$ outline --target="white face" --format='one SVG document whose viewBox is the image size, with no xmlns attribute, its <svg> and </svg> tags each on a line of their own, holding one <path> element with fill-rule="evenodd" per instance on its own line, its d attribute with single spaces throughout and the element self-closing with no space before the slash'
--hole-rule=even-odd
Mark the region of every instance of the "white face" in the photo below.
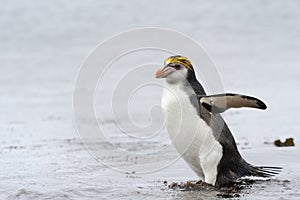
<svg viewBox="0 0 300 200">
<path fill-rule="evenodd" d="M 156 78 L 166 78 L 166 81 L 169 83 L 176 83 L 180 81 L 184 80 L 187 78 L 188 70 L 187 68 L 180 64 L 176 63 L 171 63 L 161 69 L 158 69 L 156 72 Z"/>
</svg>

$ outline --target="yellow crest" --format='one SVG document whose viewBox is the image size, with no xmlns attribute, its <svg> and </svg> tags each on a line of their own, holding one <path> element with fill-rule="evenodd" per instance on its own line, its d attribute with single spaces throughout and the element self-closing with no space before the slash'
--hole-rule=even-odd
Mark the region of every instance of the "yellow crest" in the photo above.
<svg viewBox="0 0 300 200">
<path fill-rule="evenodd" d="M 189 58 L 183 57 L 185 56 L 175 55 L 177 56 L 172 56 L 166 59 L 164 63 L 166 65 L 172 63 L 178 63 L 184 66 L 188 69 L 192 71 L 193 71 L 193 67 L 191 63 L 188 59 Z"/>
</svg>

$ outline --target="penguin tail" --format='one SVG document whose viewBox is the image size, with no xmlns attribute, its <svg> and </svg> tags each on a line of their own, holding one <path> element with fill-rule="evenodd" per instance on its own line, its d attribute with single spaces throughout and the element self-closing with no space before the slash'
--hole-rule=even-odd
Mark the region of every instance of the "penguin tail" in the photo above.
<svg viewBox="0 0 300 200">
<path fill-rule="evenodd" d="M 247 174 L 247 175 L 259 177 L 264 177 L 266 178 L 274 176 L 280 173 L 282 169 L 281 167 L 262 166 L 253 166 L 251 170 L 249 170 L 249 174 Z"/>
<path fill-rule="evenodd" d="M 230 186 L 235 183 L 237 183 L 236 181 L 240 178 L 248 176 L 257 177 L 269 178 L 276 175 L 280 173 L 282 169 L 281 167 L 261 166 L 254 166 L 245 162 L 238 168 L 234 168 L 237 170 L 233 173 L 232 172 L 234 171 L 230 170 L 227 172 L 218 174 L 217 179 L 216 186 L 219 187 L 226 187 Z M 241 167 L 241 166 L 243 166 L 245 167 Z"/>
</svg>

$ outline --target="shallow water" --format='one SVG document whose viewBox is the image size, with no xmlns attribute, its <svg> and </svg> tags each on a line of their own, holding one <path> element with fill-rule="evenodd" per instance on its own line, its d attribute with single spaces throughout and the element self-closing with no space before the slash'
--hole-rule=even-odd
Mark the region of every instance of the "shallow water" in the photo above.
<svg viewBox="0 0 300 200">
<path fill-rule="evenodd" d="M 144 141 L 134 141 L 114 129 L 110 118 L 105 119 L 105 125 L 109 132 L 110 140 L 119 148 L 141 154 L 135 159 L 125 158 L 124 154 L 109 150 L 105 142 L 92 139 L 81 140 L 74 127 L 72 105 L 72 95 L 74 82 L 81 62 L 96 45 L 112 35 L 129 29 L 144 26 L 157 26 L 171 28 L 187 34 L 205 46 L 215 63 L 222 77 L 226 91 L 252 94 L 263 99 L 268 104 L 268 110 L 264 112 L 249 110 L 232 110 L 224 115 L 246 160 L 256 165 L 283 166 L 283 172 L 270 181 L 258 182 L 236 193 L 242 199 L 300 199 L 300 167 L 298 142 L 300 127 L 298 116 L 299 104 L 295 103 L 300 96 L 298 88 L 300 83 L 299 52 L 300 44 L 299 1 L 252 1 L 247 3 L 240 1 L 202 1 L 194 1 L 184 4 L 180 1 L 164 2 L 154 1 L 146 6 L 136 0 L 129 4 L 116 1 L 105 2 L 90 0 L 83 4 L 79 1 L 62 1 L 38 2 L 33 0 L 25 1 L 10 1 L 1 1 L 0 12 L 0 64 L 0 105 L 1 109 L 0 122 L 0 158 L 1 162 L 0 179 L 0 199 L 105 199 L 109 198 L 122 199 L 210 199 L 219 198 L 222 192 L 213 190 L 195 191 L 183 191 L 179 189 L 170 189 L 163 183 L 182 182 L 198 179 L 195 175 L 178 156 L 164 131 L 159 137 Z M 145 167 L 168 166 L 151 173 L 120 173 L 104 165 L 103 162 L 109 162 L 119 169 L 132 169 L 139 172 Z M 279 148 L 273 146 L 272 140 L 293 137 L 297 147 Z M 142 102 L 146 105 L 159 101 L 159 92 L 152 90 Z M 86 144 L 102 157 L 96 161 L 86 149 Z M 147 156 L 153 150 L 164 149 L 163 154 Z M 149 113 L 140 105 L 134 113 Z M 137 115 L 137 119 L 147 119 L 148 115 Z M 182 12 L 178 11 L 178 4 Z"/>
<path fill-rule="evenodd" d="M 293 149 L 279 150 L 272 146 L 265 149 L 242 151 L 248 159 L 255 158 L 255 163 L 266 163 L 263 161 L 271 157 L 274 164 L 280 164 L 284 169 L 280 175 L 270 180 L 258 181 L 256 183 L 247 185 L 242 189 L 236 190 L 222 191 L 204 187 L 199 190 L 183 190 L 178 188 L 172 189 L 167 186 L 173 182 L 179 182 L 189 180 L 195 180 L 196 178 L 186 166 L 184 162 L 180 160 L 171 166 L 154 173 L 145 174 L 125 173 L 117 172 L 104 166 L 90 157 L 90 156 L 82 145 L 80 140 L 73 138 L 74 139 L 54 140 L 43 140 L 30 144 L 17 143 L 3 146 L 1 153 L 2 162 L 1 179 L 1 198 L 16 199 L 58 199 L 62 198 L 71 199 L 111 198 L 124 199 L 138 199 L 142 198 L 151 199 L 155 198 L 170 199 L 192 199 L 196 197 L 202 199 L 207 199 L 223 197 L 240 197 L 244 199 L 263 198 L 270 199 L 274 198 L 291 199 L 297 199 L 300 194 L 300 184 L 296 173 L 299 173 L 299 162 L 294 158 L 299 154 L 299 150 L 294 148 Z M 121 166 L 131 164 L 131 161 L 124 161 L 119 163 Z M 98 142 L 94 142 L 95 147 L 102 151 L 101 146 Z M 257 157 L 254 152 L 263 153 L 260 157 Z M 168 154 L 177 154 L 173 150 Z M 279 158 L 284 158 L 285 163 L 282 162 Z M 157 160 L 151 160 L 155 163 Z M 276 156 L 273 155 L 275 150 Z"/>
</svg>

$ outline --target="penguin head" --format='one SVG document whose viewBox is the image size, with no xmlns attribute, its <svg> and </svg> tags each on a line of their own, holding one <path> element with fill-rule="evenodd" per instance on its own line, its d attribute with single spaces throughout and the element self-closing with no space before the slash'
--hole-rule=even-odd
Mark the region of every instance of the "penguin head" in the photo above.
<svg viewBox="0 0 300 200">
<path fill-rule="evenodd" d="M 158 78 L 166 78 L 166 81 L 170 83 L 174 83 L 178 82 L 182 80 L 186 80 L 191 74 L 194 75 L 194 70 L 192 65 L 190 61 L 186 57 L 178 55 L 174 55 L 176 56 L 172 56 L 166 59 L 164 63 L 164 67 L 161 68 L 157 70 L 155 75 L 157 79 Z"/>
</svg>

